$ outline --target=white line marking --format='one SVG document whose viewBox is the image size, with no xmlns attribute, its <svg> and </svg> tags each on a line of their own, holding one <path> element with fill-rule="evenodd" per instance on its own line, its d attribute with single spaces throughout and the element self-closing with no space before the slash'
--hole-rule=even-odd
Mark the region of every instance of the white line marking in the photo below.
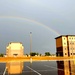
<svg viewBox="0 0 75 75">
<path fill-rule="evenodd" d="M 5 75 L 7 68 L 8 67 L 6 67 L 3 73 L 3 75 Z"/>
<path fill-rule="evenodd" d="M 28 66 L 25 66 L 28 68 L 39 75 L 42 75 L 40 73 L 33 69 Z"/>
<path fill-rule="evenodd" d="M 55 71 L 53 70 L 36 70 L 39 72 L 50 71 Z M 25 72 L 32 72 L 30 71 L 22 71 Z"/>
<path fill-rule="evenodd" d="M 58 68 L 51 66 L 45 65 L 43 66 L 49 67 L 55 69 L 56 69 Z"/>
</svg>

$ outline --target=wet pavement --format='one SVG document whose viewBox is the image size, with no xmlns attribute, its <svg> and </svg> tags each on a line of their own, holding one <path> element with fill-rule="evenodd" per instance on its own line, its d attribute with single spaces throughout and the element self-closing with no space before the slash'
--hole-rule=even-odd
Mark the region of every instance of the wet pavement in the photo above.
<svg viewBox="0 0 75 75">
<path fill-rule="evenodd" d="M 0 75 L 3 75 L 4 72 L 4 75 L 73 75 L 71 74 L 75 75 L 75 61 L 57 61 L 59 62 L 55 61 L 39 61 L 37 62 L 31 62 L 33 63 L 27 62 L 14 62 L 4 63 L 0 63 Z M 5 71 L 6 66 L 7 68 Z M 11 74 L 12 73 L 14 74 Z"/>
</svg>

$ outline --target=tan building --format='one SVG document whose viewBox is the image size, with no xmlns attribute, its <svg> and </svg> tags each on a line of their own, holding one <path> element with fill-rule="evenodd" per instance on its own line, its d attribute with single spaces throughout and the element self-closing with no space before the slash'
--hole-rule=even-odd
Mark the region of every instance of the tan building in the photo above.
<svg viewBox="0 0 75 75">
<path fill-rule="evenodd" d="M 9 43 L 9 44 L 6 48 L 6 55 L 9 57 L 18 56 L 19 57 L 23 56 L 24 51 L 23 53 L 24 50 L 24 48 L 22 44 L 23 43 L 18 42 L 14 42 L 16 43 L 13 42 Z"/>
<path fill-rule="evenodd" d="M 57 54 L 56 52 L 57 56 L 65 56 L 66 57 L 71 56 L 69 57 L 75 56 L 75 35 L 63 35 L 55 38 L 56 40 L 56 44 Z"/>
</svg>

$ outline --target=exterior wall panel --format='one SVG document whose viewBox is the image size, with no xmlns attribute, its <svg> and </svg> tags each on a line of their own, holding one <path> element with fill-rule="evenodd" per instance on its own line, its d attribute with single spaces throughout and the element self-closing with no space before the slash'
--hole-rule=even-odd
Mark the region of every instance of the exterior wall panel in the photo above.
<svg viewBox="0 0 75 75">
<path fill-rule="evenodd" d="M 56 47 L 61 47 L 62 45 L 62 38 L 58 38 L 57 40 L 56 38 Z"/>
</svg>

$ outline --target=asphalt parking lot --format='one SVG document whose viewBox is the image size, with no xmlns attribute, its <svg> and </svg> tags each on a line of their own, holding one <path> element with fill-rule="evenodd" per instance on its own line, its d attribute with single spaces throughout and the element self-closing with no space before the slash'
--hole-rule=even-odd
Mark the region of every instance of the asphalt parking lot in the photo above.
<svg viewBox="0 0 75 75">
<path fill-rule="evenodd" d="M 31 62 L 33 63 L 27 62 L 23 62 L 23 69 L 21 74 L 20 75 L 58 75 L 57 70 L 57 65 L 56 61 L 40 61 L 36 62 Z M 0 75 L 3 75 L 6 65 L 5 63 L 0 63 Z M 6 72 L 4 75 L 9 75 L 7 71 Z M 19 75 L 20 74 L 13 74 L 15 75 Z M 16 68 L 16 65 L 15 66 Z"/>
<path fill-rule="evenodd" d="M 55 61 L 43 61 L 45 62 L 41 61 L 43 62 L 33 62 L 32 64 L 30 63 L 24 63 L 24 67 L 23 72 L 25 75 L 58 75 L 57 72 L 57 65 Z"/>
</svg>

